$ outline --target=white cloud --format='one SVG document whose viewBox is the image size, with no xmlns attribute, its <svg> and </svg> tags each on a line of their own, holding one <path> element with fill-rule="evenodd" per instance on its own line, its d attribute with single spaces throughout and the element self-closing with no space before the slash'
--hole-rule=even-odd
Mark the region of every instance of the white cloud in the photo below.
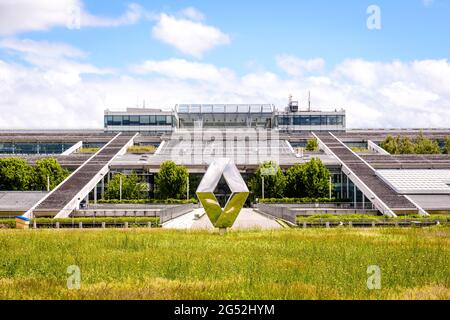
<svg viewBox="0 0 450 320">
<path fill-rule="evenodd" d="M 124 25 L 128 25 L 137 23 L 141 18 L 144 12 L 139 4 L 132 3 L 129 4 L 126 12 L 122 15 L 116 18 L 110 18 L 106 17 L 96 16 L 84 11 L 81 16 L 81 27 L 115 27 Z"/>
<path fill-rule="evenodd" d="M 68 45 L 64 43 L 52 43 L 45 41 L 37 41 L 26 39 L 7 38 L 7 39 L 0 40 L 0 47 L 22 53 L 28 56 L 33 56 L 57 58 L 67 57 L 68 58 L 74 58 L 85 57 L 86 55 L 84 52 L 72 46 Z"/>
<path fill-rule="evenodd" d="M 145 99 L 147 106 L 170 109 L 177 103 L 273 103 L 280 108 L 285 107 L 289 93 L 300 101 L 301 109 L 306 107 L 307 91 L 311 90 L 313 107 L 319 107 L 323 110 L 342 108 L 347 109 L 347 123 L 349 127 L 447 127 L 450 116 L 450 63 L 446 60 L 424 60 L 408 62 L 394 61 L 386 63 L 357 60 L 345 60 L 328 73 L 324 71 L 319 75 L 297 75 L 290 77 L 281 77 L 272 72 L 261 70 L 240 75 L 227 68 L 182 59 L 150 60 L 106 77 L 100 75 L 85 77 L 83 73 L 106 71 L 79 61 L 87 54 L 72 47 L 60 44 L 13 40 L 1 43 L 26 59 L 40 51 L 42 60 L 51 59 L 53 64 L 32 63 L 32 65 L 0 61 L 0 128 L 62 128 L 101 127 L 103 109 L 130 107 Z"/>
<path fill-rule="evenodd" d="M 321 58 L 309 59 L 310 60 L 301 59 L 297 57 L 290 55 L 281 55 L 276 57 L 276 61 L 279 67 L 283 70 L 289 75 L 294 76 L 302 76 L 304 73 L 318 71 L 322 71 L 325 65 L 325 61 Z"/>
<path fill-rule="evenodd" d="M 197 21 L 201 21 L 205 19 L 205 18 L 204 14 L 195 8 L 193 7 L 188 7 L 181 10 L 181 15 L 191 20 Z"/>
<path fill-rule="evenodd" d="M 48 30 L 54 27 L 87 27 L 111 27 L 136 23 L 140 18 L 142 14 L 142 10 L 140 6 L 136 4 L 130 4 L 124 14 L 116 18 L 110 18 L 97 16 L 93 15 L 86 11 L 81 0 L 42 0 L 38 1 L 32 0 L 2 0 L 0 3 L 0 35 L 11 35 L 29 31 L 43 31 Z"/>
<path fill-rule="evenodd" d="M 90 64 L 77 61 L 77 59 L 85 58 L 87 54 L 79 49 L 63 43 L 51 43 L 44 41 L 37 41 L 26 39 L 21 40 L 12 38 L 0 40 L 0 47 L 5 49 L 13 54 L 18 54 L 20 58 L 33 66 L 33 68 L 43 71 L 43 76 L 47 79 L 49 83 L 54 83 L 59 82 L 67 84 L 72 84 L 81 81 L 80 75 L 84 74 L 106 74 L 113 73 L 113 69 L 98 68 Z"/>
<path fill-rule="evenodd" d="M 210 64 L 196 62 L 192 62 L 182 59 L 170 59 L 159 61 L 151 60 L 145 61 L 143 64 L 131 66 L 131 70 L 134 72 L 139 74 L 156 73 L 163 76 L 183 80 L 199 80 L 212 82 L 215 81 L 221 81 L 233 77 L 233 71 L 223 68 L 219 68 L 214 65 Z"/>
<path fill-rule="evenodd" d="M 432 5 L 434 2 L 434 0 L 422 0 L 422 1 L 424 5 L 424 6 L 428 7 Z"/>
<path fill-rule="evenodd" d="M 183 53 L 199 58 L 206 52 L 217 46 L 222 45 L 229 44 L 231 41 L 230 37 L 217 28 L 203 24 L 203 23 L 182 18 L 177 18 L 168 14 L 162 13 L 159 17 L 157 24 L 152 28 L 152 33 L 155 38 L 168 44 L 173 46 Z"/>
</svg>

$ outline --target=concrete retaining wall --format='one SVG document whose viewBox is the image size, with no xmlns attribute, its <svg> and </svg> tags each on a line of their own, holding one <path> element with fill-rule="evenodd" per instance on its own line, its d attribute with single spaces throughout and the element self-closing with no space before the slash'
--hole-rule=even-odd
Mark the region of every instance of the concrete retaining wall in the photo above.
<svg viewBox="0 0 450 320">
<path fill-rule="evenodd" d="M 264 204 L 260 203 L 255 205 L 255 208 L 265 214 L 273 216 L 290 222 L 296 224 L 296 217 L 302 215 L 325 214 L 339 215 L 340 214 L 355 214 L 360 213 L 376 215 L 379 212 L 376 210 L 352 209 L 328 208 L 324 208 L 321 204 L 320 208 L 301 208 L 297 205 L 291 204 Z"/>
<path fill-rule="evenodd" d="M 160 217 L 160 223 L 163 223 L 182 215 L 193 210 L 194 208 L 194 204 L 161 205 L 131 204 L 96 204 L 98 205 L 88 207 L 90 209 L 77 210 L 72 213 L 70 217 Z"/>
</svg>

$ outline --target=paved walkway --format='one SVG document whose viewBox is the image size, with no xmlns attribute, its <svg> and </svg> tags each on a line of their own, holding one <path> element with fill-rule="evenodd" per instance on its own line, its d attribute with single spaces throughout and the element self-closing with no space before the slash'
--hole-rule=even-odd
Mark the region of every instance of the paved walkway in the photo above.
<svg viewBox="0 0 450 320">
<path fill-rule="evenodd" d="M 231 229 L 235 230 L 252 229 L 276 229 L 283 227 L 278 222 L 256 212 L 250 208 L 243 208 L 240 213 Z M 214 228 L 206 214 L 205 215 L 202 207 L 191 212 L 163 224 L 163 228 L 188 229 L 214 229 Z M 201 218 L 196 220 L 195 217 L 196 214 L 201 215 Z"/>
<path fill-rule="evenodd" d="M 193 224 L 197 221 L 195 218 L 196 215 L 203 215 L 204 213 L 203 207 L 198 209 L 195 209 L 192 211 L 181 216 L 171 220 L 163 224 L 162 225 L 163 228 L 180 229 L 187 229 L 191 228 Z"/>
</svg>

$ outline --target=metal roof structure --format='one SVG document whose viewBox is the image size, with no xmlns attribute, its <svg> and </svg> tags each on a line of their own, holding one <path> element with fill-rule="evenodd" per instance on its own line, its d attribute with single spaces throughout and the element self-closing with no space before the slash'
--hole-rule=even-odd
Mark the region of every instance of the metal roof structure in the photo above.
<svg viewBox="0 0 450 320">
<path fill-rule="evenodd" d="M 450 194 L 450 170 L 407 170 L 377 170 L 377 175 L 393 188 L 397 192 L 403 194 Z"/>
<path fill-rule="evenodd" d="M 271 104 L 180 104 L 176 106 L 176 110 L 179 114 L 188 113 L 192 114 L 217 113 L 225 113 L 229 114 L 234 113 L 273 113 L 275 109 L 275 106 Z"/>
</svg>

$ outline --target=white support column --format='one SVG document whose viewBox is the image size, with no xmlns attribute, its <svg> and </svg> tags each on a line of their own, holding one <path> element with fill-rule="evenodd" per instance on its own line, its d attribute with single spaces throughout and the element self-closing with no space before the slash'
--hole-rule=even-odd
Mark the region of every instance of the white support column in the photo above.
<svg viewBox="0 0 450 320">
<path fill-rule="evenodd" d="M 105 183 L 105 178 L 103 175 L 101 185 L 101 199 L 104 199 Z"/>
<path fill-rule="evenodd" d="M 347 194 L 346 192 L 347 199 L 350 199 L 349 192 L 349 178 L 347 174 L 346 177 L 346 190 Z"/>
<path fill-rule="evenodd" d="M 98 189 L 97 191 L 98 184 L 96 184 L 94 188 L 94 204 L 97 204 L 97 193 Z"/>
<path fill-rule="evenodd" d="M 357 198 L 357 192 L 355 183 L 354 185 L 353 192 L 354 203 L 354 207 L 356 210 Z"/>
</svg>

